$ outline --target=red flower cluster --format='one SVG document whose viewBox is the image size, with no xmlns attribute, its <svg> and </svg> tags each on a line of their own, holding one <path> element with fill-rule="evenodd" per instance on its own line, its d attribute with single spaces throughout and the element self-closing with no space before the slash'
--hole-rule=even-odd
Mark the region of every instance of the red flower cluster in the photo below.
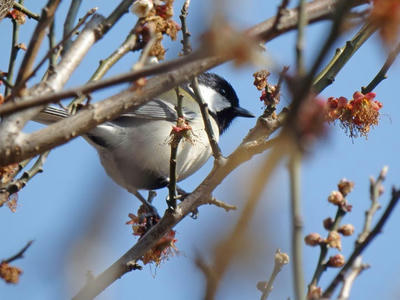
<svg viewBox="0 0 400 300">
<path fill-rule="evenodd" d="M 382 107 L 382 103 L 376 100 L 375 99 L 375 93 L 368 93 L 364 95 L 360 92 L 354 92 L 352 101 L 342 97 L 336 98 L 332 97 L 328 98 L 326 117 L 329 123 L 339 120 L 344 128 L 349 131 L 350 137 L 355 137 L 359 135 L 366 136 L 369 131 L 371 126 L 377 125 L 380 115 L 379 111 Z"/>
<path fill-rule="evenodd" d="M 168 259 L 168 257 L 177 252 L 177 248 L 175 246 L 176 241 L 175 236 L 176 232 L 173 230 L 171 230 L 167 233 L 160 239 L 157 242 L 141 259 L 144 264 L 155 262 L 157 266 L 164 260 Z M 141 237 L 146 234 L 149 229 L 160 221 L 159 217 L 155 217 L 151 212 L 148 212 L 144 206 L 140 206 L 138 213 L 138 216 L 130 213 L 129 216 L 130 220 L 125 224 L 132 224 L 133 234 L 134 235 Z"/>
</svg>

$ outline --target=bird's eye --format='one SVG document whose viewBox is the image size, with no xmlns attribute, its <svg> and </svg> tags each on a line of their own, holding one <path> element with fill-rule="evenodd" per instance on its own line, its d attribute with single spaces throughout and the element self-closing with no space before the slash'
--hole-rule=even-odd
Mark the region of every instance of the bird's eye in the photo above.
<svg viewBox="0 0 400 300">
<path fill-rule="evenodd" d="M 221 95 L 225 96 L 226 94 L 226 90 L 225 89 L 221 89 L 220 91 Z"/>
</svg>

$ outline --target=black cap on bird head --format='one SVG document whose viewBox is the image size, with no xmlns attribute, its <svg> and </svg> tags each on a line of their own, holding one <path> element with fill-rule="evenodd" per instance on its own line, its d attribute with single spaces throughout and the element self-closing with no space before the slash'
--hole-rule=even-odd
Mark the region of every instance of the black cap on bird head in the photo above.
<svg viewBox="0 0 400 300">
<path fill-rule="evenodd" d="M 232 121 L 236 117 L 245 117 L 250 118 L 255 116 L 252 113 L 245 109 L 239 106 L 239 100 L 234 89 L 233 88 L 230 83 L 220 76 L 213 73 L 203 73 L 198 76 L 198 80 L 201 91 L 205 101 L 208 103 L 210 113 L 216 117 L 218 123 L 220 134 L 221 134 L 228 128 Z M 217 92 L 220 97 L 215 98 L 212 100 L 205 97 L 204 88 L 209 88 Z"/>
</svg>

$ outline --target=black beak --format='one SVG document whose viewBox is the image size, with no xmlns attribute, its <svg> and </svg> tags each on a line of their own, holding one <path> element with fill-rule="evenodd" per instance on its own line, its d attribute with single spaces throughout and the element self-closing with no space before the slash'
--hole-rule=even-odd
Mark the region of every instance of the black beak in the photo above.
<svg viewBox="0 0 400 300">
<path fill-rule="evenodd" d="M 241 107 L 234 107 L 234 109 L 236 116 L 247 117 L 247 118 L 251 118 L 255 117 L 252 113 L 245 109 Z"/>
</svg>

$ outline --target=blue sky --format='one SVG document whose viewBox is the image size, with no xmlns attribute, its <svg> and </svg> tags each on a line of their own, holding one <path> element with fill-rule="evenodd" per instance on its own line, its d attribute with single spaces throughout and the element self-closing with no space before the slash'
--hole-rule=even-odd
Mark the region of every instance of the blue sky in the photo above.
<svg viewBox="0 0 400 300">
<path fill-rule="evenodd" d="M 19 194 L 19 206 L 15 214 L 3 207 L 0 211 L 2 245 L 0 249 L 0 258 L 10 257 L 31 239 L 36 240 L 23 259 L 14 263 L 25 271 L 19 284 L 15 286 L 7 285 L 0 281 L 1 299 L 69 299 L 82 287 L 88 269 L 97 274 L 106 268 L 136 242 L 127 224 L 128 213 L 137 211 L 138 201 L 107 177 L 99 162 L 96 152 L 83 139 L 79 138 L 52 151 L 44 167 L 44 172 L 33 179 Z M 381 199 L 383 206 L 389 202 L 391 185 L 399 186 L 400 170 L 398 154 L 400 143 L 395 134 L 400 128 L 400 106 L 397 94 L 400 75 L 399 63 L 395 63 L 388 74 L 388 78 L 376 88 L 377 97 L 383 104 L 380 124 L 365 138 L 350 139 L 338 125 L 329 127 L 328 136 L 315 144 L 304 160 L 302 168 L 302 205 L 304 220 L 304 233 L 317 232 L 324 234 L 322 220 L 335 214 L 335 208 L 325 200 L 341 178 L 345 177 L 355 182 L 355 188 L 348 198 L 354 209 L 342 222 L 355 224 L 357 234 L 362 227 L 364 212 L 369 206 L 369 176 L 376 176 L 384 165 L 390 166 L 385 186 L 386 192 Z M 98 299 L 127 299 L 147 297 L 151 299 L 202 299 L 205 280 L 193 262 L 198 252 L 207 258 L 217 241 L 229 233 L 248 194 L 249 178 L 267 154 L 262 154 L 232 173 L 215 191 L 216 198 L 238 205 L 238 211 L 228 213 L 218 208 L 209 206 L 201 207 L 198 220 L 187 218 L 176 227 L 180 253 L 156 268 L 145 266 L 143 270 L 129 273 L 108 288 Z M 217 299 L 258 299 L 260 294 L 255 287 L 257 281 L 265 280 L 272 270 L 273 252 L 278 248 L 290 253 L 290 230 L 289 189 L 286 161 L 282 163 L 265 190 L 243 244 L 243 256 L 237 259 L 224 278 Z M 400 225 L 400 209 L 396 209 L 376 241 L 366 249 L 362 259 L 372 266 L 357 279 L 352 293 L 353 299 L 398 299 L 399 270 L 400 258 L 398 254 L 399 238 L 396 230 Z M 352 96 L 353 92 L 370 81 L 384 62 L 386 53 L 378 38 L 374 35 L 350 61 L 337 77 L 335 83 L 321 94 L 326 97 Z M 125 15 L 111 32 L 93 48 L 68 83 L 68 87 L 83 84 L 97 66 L 99 60 L 109 55 L 123 40 L 136 21 L 134 15 Z M 228 63 L 213 70 L 228 79 L 237 91 L 241 105 L 257 115 L 262 113 L 259 93 L 252 85 L 252 74 L 258 68 L 249 66 L 238 69 Z M 229 4 L 229 20 L 240 30 L 266 19 L 274 14 L 279 1 L 225 1 Z M 267 56 L 279 65 L 293 65 L 295 34 L 289 33 L 267 44 Z M 205 1 L 192 1 L 188 21 L 194 45 L 199 36 L 207 27 L 211 14 Z M 237 119 L 221 140 L 220 145 L 225 156 L 233 151 L 250 128 L 254 125 L 255 119 Z M 306 32 L 306 61 L 309 65 L 328 32 L 328 22 L 309 27 Z M 275 282 L 271 300 L 292 297 L 292 282 L 290 265 L 284 269 Z M 0 70 L 8 69 L 10 20 L 0 22 L 0 33 L 2 39 Z M 319 253 L 317 248 L 304 247 L 304 267 L 306 282 L 310 281 Z M 90 8 L 98 5 L 100 14 L 107 15 L 115 5 L 112 1 L 93 0 L 84 2 L 78 15 L 82 16 Z M 211 168 L 211 160 L 204 168 L 181 184 L 187 190 L 195 188 Z M 126 72 L 135 61 L 136 56 L 129 54 L 110 71 L 108 76 Z M 36 22 L 29 20 L 22 27 L 20 42 L 27 43 Z M 70 2 L 64 1 L 59 8 L 56 26 L 59 35 L 62 30 L 62 19 Z M 343 254 L 348 257 L 354 242 L 354 237 L 343 238 Z M 94 94 L 94 99 L 99 100 L 124 88 L 121 86 Z M 38 13 L 46 1 L 25 1 L 25 5 Z M 168 44 L 167 58 L 175 57 L 181 44 Z M 161 213 L 165 208 L 165 191 L 160 191 L 156 203 Z M 321 285 L 325 287 L 335 271 L 330 271 L 322 276 Z M 341 47 L 354 32 L 339 40 L 336 46 Z M 284 91 L 282 98 L 283 105 L 290 101 L 290 95 Z M 39 128 L 37 124 L 29 124 L 27 132 Z M 179 11 L 182 1 L 177 1 L 175 11 Z M 31 80 L 35 84 L 40 77 Z"/>
</svg>

